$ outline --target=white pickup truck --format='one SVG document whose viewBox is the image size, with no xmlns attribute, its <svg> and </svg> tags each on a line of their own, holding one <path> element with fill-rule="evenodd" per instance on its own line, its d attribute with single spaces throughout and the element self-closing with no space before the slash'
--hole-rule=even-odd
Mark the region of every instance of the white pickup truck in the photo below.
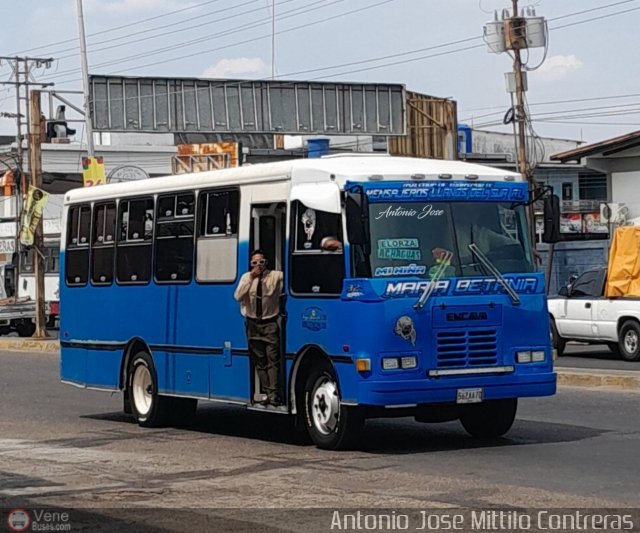
<svg viewBox="0 0 640 533">
<path fill-rule="evenodd" d="M 607 344 L 613 353 L 617 354 L 626 361 L 640 361 L 640 298 L 623 298 L 607 299 L 604 294 L 607 272 L 606 267 L 585 272 L 569 285 L 560 289 L 558 296 L 550 297 L 548 303 L 553 341 L 559 356 L 563 353 L 567 341 L 573 340 L 590 343 Z"/>
</svg>

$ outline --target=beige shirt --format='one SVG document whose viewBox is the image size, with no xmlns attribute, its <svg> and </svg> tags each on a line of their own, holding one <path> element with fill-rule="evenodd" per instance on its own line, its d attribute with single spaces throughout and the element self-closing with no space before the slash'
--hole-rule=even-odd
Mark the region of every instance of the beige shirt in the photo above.
<svg viewBox="0 0 640 533">
<path fill-rule="evenodd" d="M 268 319 L 277 316 L 279 312 L 280 300 L 283 289 L 283 274 L 281 271 L 265 270 L 262 276 L 262 319 Z M 249 271 L 242 276 L 234 294 L 234 298 L 240 303 L 240 309 L 242 316 L 255 319 L 256 318 L 256 304 L 258 283 L 261 278 L 252 278 Z"/>
</svg>

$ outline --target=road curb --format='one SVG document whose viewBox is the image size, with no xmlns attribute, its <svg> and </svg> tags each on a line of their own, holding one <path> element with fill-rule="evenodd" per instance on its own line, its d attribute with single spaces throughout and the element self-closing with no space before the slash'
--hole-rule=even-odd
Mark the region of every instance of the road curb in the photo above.
<svg viewBox="0 0 640 533">
<path fill-rule="evenodd" d="M 577 368 L 563 369 L 556 368 L 557 376 L 557 382 L 559 386 L 595 388 L 602 388 L 640 392 L 640 371 L 635 376 L 628 372 L 608 370 L 609 371 L 600 371 L 592 369 L 581 369 Z"/>
<path fill-rule="evenodd" d="M 54 353 L 58 353 L 60 348 L 59 341 L 54 339 L 48 340 L 26 339 L 15 339 L 5 338 L 0 340 L 0 350 L 9 351 L 24 351 L 31 352 Z"/>
</svg>

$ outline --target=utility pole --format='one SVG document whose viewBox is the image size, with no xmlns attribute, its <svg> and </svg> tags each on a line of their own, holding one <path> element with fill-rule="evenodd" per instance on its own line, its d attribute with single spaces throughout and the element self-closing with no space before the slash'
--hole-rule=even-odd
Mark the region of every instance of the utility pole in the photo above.
<svg viewBox="0 0 640 533">
<path fill-rule="evenodd" d="M 38 188 L 42 187 L 41 128 L 41 94 L 39 90 L 32 90 L 30 96 L 30 120 L 29 143 L 29 165 L 31 186 Z M 34 257 L 36 288 L 36 329 L 33 337 L 40 338 L 46 338 L 45 287 L 45 275 L 43 235 L 43 218 L 39 217 L 34 236 Z"/>
<path fill-rule="evenodd" d="M 1 81 L 0 85 L 11 85 L 15 86 L 16 92 L 16 122 L 17 130 L 16 135 L 17 151 L 19 166 L 23 167 L 23 157 L 22 140 L 27 137 L 29 124 L 29 90 L 31 86 L 45 87 L 53 85 L 52 83 L 37 83 L 33 76 L 33 70 L 40 67 L 51 68 L 54 58 L 16 57 L 0 57 L 0 66 L 4 60 L 8 64 L 12 71 L 10 78 L 6 81 Z M 27 183 L 22 183 L 23 193 Z"/>
<path fill-rule="evenodd" d="M 519 172 L 530 182 L 532 177 L 529 174 L 529 170 L 526 149 L 526 132 L 525 128 L 526 114 L 524 103 L 524 84 L 522 68 L 521 51 L 521 40 L 517 38 L 512 39 L 514 57 L 513 68 L 515 80 L 516 108 L 516 117 L 518 125 L 518 152 Z M 518 0 L 512 0 L 513 8 L 513 13 L 511 30 L 515 37 L 526 36 L 526 21 L 522 18 L 518 17 Z"/>
<path fill-rule="evenodd" d="M 84 27 L 83 8 L 82 0 L 77 0 L 78 31 L 80 44 L 83 79 L 84 105 L 85 120 L 87 137 L 87 151 L 90 158 L 94 158 L 94 143 L 92 125 L 92 115 L 90 105 L 90 92 L 89 75 L 85 31 Z"/>
<path fill-rule="evenodd" d="M 275 31 L 276 9 L 276 0 L 272 0 L 272 25 L 271 54 L 271 79 L 275 81 L 275 56 L 276 36 Z"/>
<path fill-rule="evenodd" d="M 528 122 L 525 105 L 525 93 L 527 89 L 527 78 L 522 59 L 521 51 L 533 48 L 546 48 L 548 44 L 548 29 L 544 17 L 537 16 L 533 7 L 529 6 L 520 14 L 517 0 L 511 0 L 512 12 L 505 8 L 500 19 L 496 10 L 493 20 L 484 25 L 484 36 L 489 52 L 499 54 L 507 52 L 513 55 L 513 71 L 506 74 L 507 90 L 511 94 L 512 102 L 511 111 L 513 118 L 518 170 L 526 180 L 532 193 L 537 190 L 537 186 L 533 171 L 535 163 L 528 160 L 526 131 Z M 528 214 L 531 238 L 534 245 L 537 239 L 535 215 L 533 201 L 529 206 Z"/>
<path fill-rule="evenodd" d="M 518 170 L 527 181 L 531 191 L 536 191 L 536 183 L 527 157 L 526 134 L 526 111 L 524 103 L 524 94 L 526 90 L 521 53 L 521 49 L 527 49 L 527 19 L 518 15 L 518 0 L 512 0 L 513 15 L 507 20 L 506 29 L 506 39 L 508 47 L 513 53 L 513 73 L 515 85 L 515 120 L 517 124 L 517 150 Z M 530 233 L 533 245 L 536 241 L 535 212 L 533 204 L 529 204 L 528 215 L 530 223 Z"/>
<path fill-rule="evenodd" d="M 0 85 L 11 85 L 15 87 L 16 95 L 16 144 L 18 167 L 20 182 L 16 184 L 15 193 L 16 211 L 18 215 L 16 219 L 16 243 L 15 247 L 17 259 L 15 264 L 16 298 L 19 294 L 19 288 L 21 261 L 21 246 L 19 237 L 20 229 L 21 212 L 23 207 L 23 198 L 27 191 L 27 183 L 25 174 L 22 170 L 24 165 L 23 139 L 27 137 L 30 124 L 30 112 L 29 91 L 31 86 L 45 87 L 54 85 L 51 83 L 39 83 L 34 80 L 33 69 L 44 67 L 48 70 L 53 64 L 54 58 L 20 57 L 0 57 L 0 66 L 4 60 L 10 67 L 12 71 L 8 81 L 1 81 Z"/>
</svg>

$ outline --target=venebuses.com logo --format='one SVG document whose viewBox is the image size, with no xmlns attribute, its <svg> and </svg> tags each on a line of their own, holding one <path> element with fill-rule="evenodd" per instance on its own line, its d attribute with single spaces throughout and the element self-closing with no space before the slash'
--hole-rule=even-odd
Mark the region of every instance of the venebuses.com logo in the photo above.
<svg viewBox="0 0 640 533">
<path fill-rule="evenodd" d="M 26 510 L 22 509 L 14 509 L 9 512 L 7 518 L 7 524 L 10 530 L 16 532 L 22 532 L 26 531 L 29 527 L 31 523 L 31 518 L 29 514 Z"/>
<path fill-rule="evenodd" d="M 6 518 L 6 523 L 10 531 L 18 533 L 28 531 L 66 532 L 71 531 L 71 525 L 69 513 L 65 511 L 52 510 L 46 509 L 32 509 L 28 510 L 21 508 L 16 508 L 9 511 Z"/>
</svg>

